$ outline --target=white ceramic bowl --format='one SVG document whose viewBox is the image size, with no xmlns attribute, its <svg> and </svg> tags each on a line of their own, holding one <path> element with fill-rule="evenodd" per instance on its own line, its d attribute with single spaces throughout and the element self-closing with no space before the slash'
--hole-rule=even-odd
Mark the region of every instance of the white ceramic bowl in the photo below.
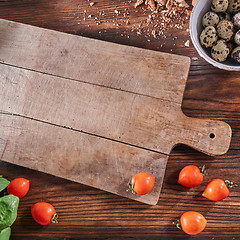
<svg viewBox="0 0 240 240">
<path fill-rule="evenodd" d="M 199 55 L 212 65 L 221 69 L 227 70 L 230 71 L 240 71 L 240 65 L 236 63 L 233 62 L 229 59 L 222 63 L 218 62 L 211 58 L 210 49 L 207 49 L 201 46 L 199 38 L 202 30 L 203 30 L 202 22 L 202 18 L 205 13 L 209 11 L 210 11 L 211 1 L 212 0 L 198 0 L 192 11 L 190 19 L 190 27 L 189 25 L 190 32 L 190 36 L 194 46 L 196 49 Z"/>
</svg>

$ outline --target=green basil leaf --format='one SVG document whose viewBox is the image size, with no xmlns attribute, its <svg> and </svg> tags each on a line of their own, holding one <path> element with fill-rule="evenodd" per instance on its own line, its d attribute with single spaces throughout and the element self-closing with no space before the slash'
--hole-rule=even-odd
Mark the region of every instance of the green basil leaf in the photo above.
<svg viewBox="0 0 240 240">
<path fill-rule="evenodd" d="M 7 195 L 0 198 L 0 231 L 1 231 L 6 228 L 11 226 L 13 224 L 17 217 L 17 211 L 19 203 L 19 198 L 11 194 L 9 195 Z"/>
<path fill-rule="evenodd" d="M 6 188 L 10 182 L 11 181 L 9 181 L 1 176 L 0 177 L 0 192 Z"/>
<path fill-rule="evenodd" d="M 11 231 L 10 227 L 3 229 L 0 233 L 0 240 L 9 240 L 10 239 Z"/>
</svg>

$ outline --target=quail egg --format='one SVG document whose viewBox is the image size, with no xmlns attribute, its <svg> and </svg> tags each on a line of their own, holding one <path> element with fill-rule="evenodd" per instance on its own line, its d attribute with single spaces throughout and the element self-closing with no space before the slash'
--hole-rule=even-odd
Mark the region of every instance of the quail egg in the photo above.
<svg viewBox="0 0 240 240">
<path fill-rule="evenodd" d="M 231 58 L 236 62 L 240 64 L 240 46 L 238 47 L 237 47 L 232 51 Z"/>
<path fill-rule="evenodd" d="M 219 16 L 214 12 L 210 12 L 212 11 L 208 12 L 203 16 L 202 23 L 202 25 L 205 27 L 209 26 L 213 26 L 216 27 L 219 21 Z"/>
<path fill-rule="evenodd" d="M 211 7 L 212 11 L 217 12 L 225 12 L 228 8 L 228 0 L 212 0 Z"/>
<path fill-rule="evenodd" d="M 211 47 L 216 43 L 217 39 L 217 34 L 216 30 L 213 26 L 209 26 L 205 28 L 200 35 L 200 41 L 202 45 L 206 47 L 206 48 Z"/>
<path fill-rule="evenodd" d="M 222 62 L 226 60 L 228 56 L 230 51 L 226 42 L 227 41 L 220 39 L 222 40 L 218 40 L 215 46 L 212 47 L 211 51 L 211 55 L 213 59 L 219 62 Z"/>
<path fill-rule="evenodd" d="M 228 20 L 223 20 L 219 22 L 217 26 L 217 32 L 219 37 L 224 39 L 228 41 L 230 40 L 233 35 L 234 27 L 232 22 Z"/>
<path fill-rule="evenodd" d="M 231 17 L 229 13 L 225 12 L 220 12 L 218 13 L 219 19 L 219 21 L 226 19 L 227 20 L 231 20 Z"/>
<path fill-rule="evenodd" d="M 240 45 L 240 30 L 239 30 L 235 33 L 234 40 L 237 45 Z"/>
<path fill-rule="evenodd" d="M 238 0 L 229 0 L 229 2 L 227 10 L 228 13 L 232 14 L 237 12 L 240 11 L 240 1 Z"/>
<path fill-rule="evenodd" d="M 239 12 L 235 14 L 232 20 L 233 23 L 235 27 L 240 28 L 240 12 Z"/>
</svg>

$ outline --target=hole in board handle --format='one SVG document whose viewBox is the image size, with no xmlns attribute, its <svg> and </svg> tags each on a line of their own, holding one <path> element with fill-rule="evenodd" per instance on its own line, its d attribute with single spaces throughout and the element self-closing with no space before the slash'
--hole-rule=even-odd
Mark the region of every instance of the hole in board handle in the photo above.
<svg viewBox="0 0 240 240">
<path fill-rule="evenodd" d="M 209 137 L 212 139 L 216 138 L 215 137 L 215 134 L 214 133 L 210 133 Z"/>
</svg>

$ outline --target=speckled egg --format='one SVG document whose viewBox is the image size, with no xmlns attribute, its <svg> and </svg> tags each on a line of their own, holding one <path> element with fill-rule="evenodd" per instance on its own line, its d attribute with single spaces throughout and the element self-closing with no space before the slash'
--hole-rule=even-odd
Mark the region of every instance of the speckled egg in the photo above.
<svg viewBox="0 0 240 240">
<path fill-rule="evenodd" d="M 237 47 L 232 51 L 231 58 L 236 62 L 240 64 L 240 46 L 238 47 Z"/>
<path fill-rule="evenodd" d="M 228 47 L 227 42 L 224 40 L 218 40 L 215 46 L 212 47 L 211 51 L 211 55 L 213 59 L 219 62 L 222 62 L 226 60 L 230 52 L 230 51 Z"/>
<path fill-rule="evenodd" d="M 225 12 L 228 8 L 228 0 L 212 0 L 211 6 L 211 10 L 215 12 Z"/>
<path fill-rule="evenodd" d="M 223 20 L 219 22 L 217 26 L 217 33 L 219 37 L 224 39 L 225 40 L 229 41 L 233 35 L 234 31 L 234 27 L 232 22 L 228 20 Z"/>
<path fill-rule="evenodd" d="M 218 36 L 217 38 L 217 33 L 215 28 L 213 26 L 209 26 L 207 27 L 201 32 L 200 37 L 200 41 L 202 45 L 206 47 L 206 48 L 211 47 L 216 43 Z"/>
<path fill-rule="evenodd" d="M 202 23 L 202 25 L 205 27 L 209 26 L 213 26 L 216 27 L 219 21 L 219 19 L 218 15 L 214 12 L 210 12 L 212 11 L 208 12 L 203 16 Z"/>
<path fill-rule="evenodd" d="M 231 17 L 229 13 L 225 12 L 220 12 L 219 14 L 218 12 L 219 20 L 220 21 L 226 19 L 227 20 L 231 20 Z"/>
<path fill-rule="evenodd" d="M 240 30 L 239 30 L 235 33 L 234 40 L 236 44 L 240 45 Z"/>
<path fill-rule="evenodd" d="M 229 0 L 228 9 L 227 7 L 227 12 L 231 14 L 238 13 L 236 12 L 240 11 L 240 0 Z"/>
<path fill-rule="evenodd" d="M 235 14 L 232 20 L 233 23 L 235 27 L 240 28 L 240 12 L 239 12 Z"/>
</svg>

